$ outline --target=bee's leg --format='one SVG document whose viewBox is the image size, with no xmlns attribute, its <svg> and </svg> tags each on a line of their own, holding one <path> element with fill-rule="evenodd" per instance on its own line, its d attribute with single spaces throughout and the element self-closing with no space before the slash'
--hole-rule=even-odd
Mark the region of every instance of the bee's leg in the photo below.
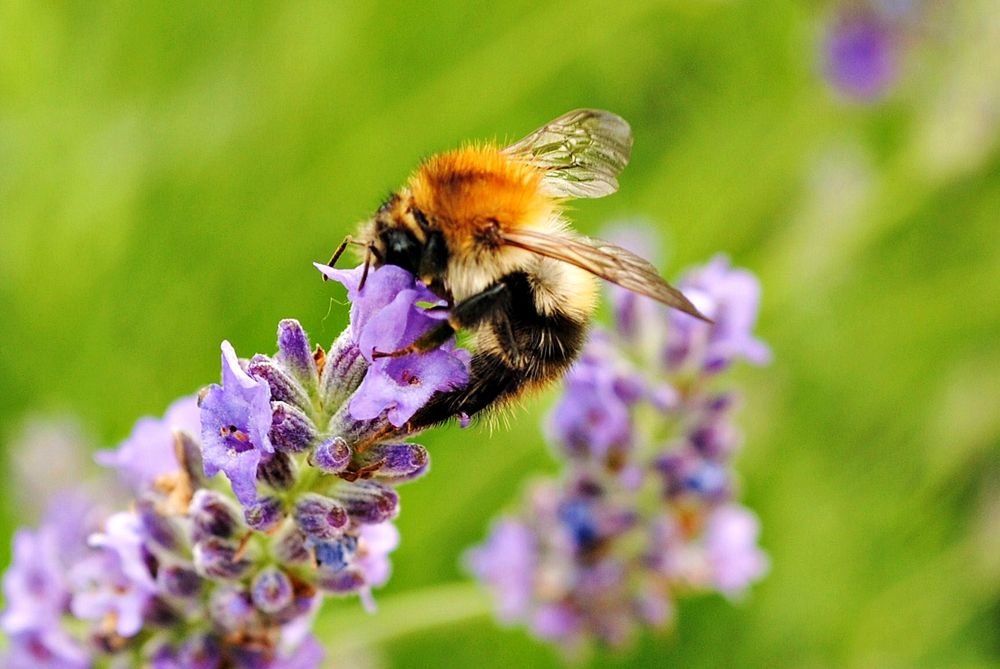
<svg viewBox="0 0 1000 669">
<path fill-rule="evenodd" d="M 365 265 L 363 276 L 360 284 L 363 285 L 367 277 L 368 269 L 373 257 L 379 262 L 383 261 L 381 255 L 372 243 L 365 244 L 364 242 L 354 240 L 351 235 L 347 235 L 335 250 L 327 264 L 330 267 L 334 267 L 349 245 L 366 246 Z M 322 280 L 327 281 L 330 279 L 324 275 Z"/>
<path fill-rule="evenodd" d="M 493 313 L 483 324 L 490 326 L 480 330 L 477 349 L 472 357 L 469 380 L 463 387 L 437 393 L 408 422 L 409 431 L 417 431 L 463 414 L 472 417 L 513 401 L 528 390 L 538 388 L 559 378 L 578 356 L 584 344 L 587 326 L 587 319 L 561 312 L 541 314 L 534 304 L 534 293 L 529 276 L 517 273 L 503 278 L 508 291 L 499 302 L 501 310 Z"/>
<path fill-rule="evenodd" d="M 502 329 L 498 332 L 496 332 L 497 336 L 501 336 L 503 341 L 501 343 L 505 345 L 505 348 L 512 360 L 520 361 L 520 354 L 519 347 L 508 314 L 503 314 L 499 324 Z"/>
<path fill-rule="evenodd" d="M 390 352 L 382 352 L 375 349 L 372 353 L 372 359 L 401 357 L 410 354 L 423 352 L 435 349 L 447 341 L 456 331 L 449 321 L 442 321 L 441 323 L 425 333 L 411 344 L 405 348 Z"/>
<path fill-rule="evenodd" d="M 502 281 L 479 293 L 468 298 L 457 304 L 451 309 L 448 319 L 443 321 L 420 337 L 410 345 L 402 349 L 391 352 L 373 351 L 372 355 L 374 359 L 386 357 L 400 357 L 405 355 L 433 350 L 443 344 L 459 329 L 474 327 L 491 316 L 496 312 L 506 307 L 508 300 L 507 286 Z"/>
<path fill-rule="evenodd" d="M 367 280 L 372 259 L 372 247 L 370 244 L 366 250 L 361 278 L 359 282 L 358 289 L 359 293 L 362 290 Z"/>
<path fill-rule="evenodd" d="M 327 264 L 331 268 L 335 266 L 337 262 L 346 249 L 348 245 L 355 243 L 351 235 L 347 235 L 334 252 Z M 329 281 L 328 277 L 324 275 L 322 280 Z"/>
</svg>

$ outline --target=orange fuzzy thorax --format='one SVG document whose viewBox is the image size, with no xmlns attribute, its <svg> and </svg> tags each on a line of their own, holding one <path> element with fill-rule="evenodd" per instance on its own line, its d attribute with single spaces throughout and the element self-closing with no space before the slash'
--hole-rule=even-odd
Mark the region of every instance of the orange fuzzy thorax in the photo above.
<svg viewBox="0 0 1000 669">
<path fill-rule="evenodd" d="M 493 146 L 471 146 L 437 155 L 427 160 L 410 179 L 409 188 L 414 204 L 439 226 L 446 236 L 452 248 L 473 243 L 491 230 L 503 231 L 512 227 L 543 227 L 557 212 L 557 203 L 542 191 L 541 170 L 527 163 L 512 159 Z"/>
</svg>

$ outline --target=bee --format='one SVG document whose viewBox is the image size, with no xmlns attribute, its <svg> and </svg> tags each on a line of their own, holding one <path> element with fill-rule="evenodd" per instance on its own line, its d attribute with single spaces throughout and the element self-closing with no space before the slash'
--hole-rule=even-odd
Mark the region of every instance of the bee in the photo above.
<svg viewBox="0 0 1000 669">
<path fill-rule="evenodd" d="M 632 135 L 628 122 L 609 111 L 581 109 L 564 114 L 505 148 L 489 144 L 473 145 L 429 157 L 411 176 L 404 187 L 390 196 L 355 237 L 346 238 L 329 261 L 332 266 L 350 243 L 365 248 L 364 280 L 370 265 L 394 264 L 411 272 L 447 304 L 448 317 L 403 350 L 373 353 L 373 357 L 398 356 L 435 349 L 460 330 L 473 332 L 475 347 L 467 386 L 435 395 L 408 423 L 409 430 L 418 430 L 456 416 L 474 416 L 491 407 L 501 406 L 559 379 L 581 353 L 590 319 L 597 305 L 597 276 L 703 320 L 708 321 L 682 293 L 667 283 L 650 263 L 623 248 L 573 232 L 563 214 L 563 203 L 574 198 L 600 198 L 618 191 L 617 177 L 631 157 Z"/>
</svg>

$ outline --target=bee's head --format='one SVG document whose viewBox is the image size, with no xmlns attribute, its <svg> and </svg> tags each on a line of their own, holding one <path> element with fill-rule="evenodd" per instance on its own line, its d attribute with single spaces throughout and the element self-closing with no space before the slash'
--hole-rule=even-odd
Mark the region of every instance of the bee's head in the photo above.
<svg viewBox="0 0 1000 669">
<path fill-rule="evenodd" d="M 410 203 L 406 203 L 400 195 L 396 194 L 380 207 L 373 220 L 372 242 L 380 263 L 398 266 L 410 272 L 431 288 L 442 285 L 448 261 L 446 243 L 441 232 L 431 226 L 426 216 Z"/>
</svg>

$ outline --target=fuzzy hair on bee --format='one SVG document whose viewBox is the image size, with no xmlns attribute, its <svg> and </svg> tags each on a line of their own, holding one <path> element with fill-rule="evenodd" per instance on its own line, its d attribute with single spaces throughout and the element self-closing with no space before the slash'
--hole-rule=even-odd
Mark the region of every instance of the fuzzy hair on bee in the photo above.
<svg viewBox="0 0 1000 669">
<path fill-rule="evenodd" d="M 665 282 L 648 262 L 623 248 L 573 232 L 563 214 L 563 203 L 569 199 L 602 197 L 618 191 L 617 176 L 629 161 L 632 142 L 631 127 L 620 117 L 607 111 L 583 109 L 566 113 L 504 149 L 490 144 L 471 145 L 430 157 L 419 166 L 403 188 L 391 195 L 354 238 L 348 237 L 330 260 L 332 265 L 349 243 L 365 249 L 365 267 L 392 263 L 411 272 L 447 303 L 449 317 L 403 350 L 373 352 L 375 357 L 404 355 L 434 349 L 460 330 L 472 331 L 475 345 L 469 383 L 461 389 L 439 393 L 411 419 L 408 428 L 415 431 L 459 415 L 472 416 L 504 405 L 560 378 L 581 352 L 589 323 L 597 304 L 599 277 L 708 321 L 685 296 Z"/>
</svg>

